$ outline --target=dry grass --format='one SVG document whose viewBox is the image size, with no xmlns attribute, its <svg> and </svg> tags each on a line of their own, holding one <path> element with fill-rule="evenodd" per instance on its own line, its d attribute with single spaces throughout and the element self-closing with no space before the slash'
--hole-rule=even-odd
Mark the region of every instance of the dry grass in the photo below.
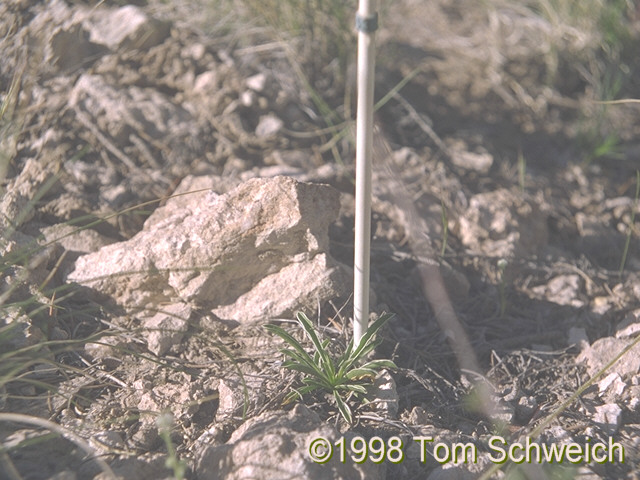
<svg viewBox="0 0 640 480">
<path fill-rule="evenodd" d="M 458 59 L 461 67 L 452 72 L 459 77 L 453 87 L 476 86 L 471 93 L 481 99 L 488 92 L 496 95 L 508 109 L 527 111 L 535 119 L 543 121 L 554 107 L 570 108 L 578 112 L 578 121 L 570 127 L 576 136 L 585 138 L 584 148 L 589 158 L 614 154 L 618 132 L 615 126 L 624 120 L 615 115 L 614 109 L 592 101 L 613 99 L 624 93 L 637 66 L 630 46 L 638 28 L 633 22 L 633 3 L 622 0 L 587 0 L 579 2 L 567 0 L 486 0 L 482 10 L 477 9 L 462 19 L 458 30 L 469 35 L 433 32 L 427 40 L 432 47 Z M 345 88 L 348 64 L 355 50 L 352 23 L 356 3 L 336 0 L 245 0 L 241 2 L 209 1 L 204 18 L 212 29 L 238 41 L 242 35 L 276 40 L 275 48 L 298 53 L 296 68 L 311 80 L 305 84 L 311 95 L 324 95 L 330 78 L 334 92 Z M 29 346 L 14 343 L 16 331 L 34 319 L 45 327 L 49 317 L 71 325 L 88 315 L 61 292 L 54 296 L 54 291 L 35 287 L 36 294 L 29 293 L 32 286 L 22 283 L 21 297 L 13 299 L 3 295 L 0 311 L 7 318 L 27 315 L 27 321 L 9 323 L 0 329 L 0 405 L 3 409 L 8 400 L 15 404 L 20 393 L 42 403 L 64 378 L 89 374 L 83 366 L 68 360 L 81 345 L 92 338 L 87 335 L 61 340 L 31 337 Z M 13 161 L 21 125 L 14 113 L 19 87 L 19 75 L 3 98 L 0 113 L 0 180 L 4 181 L 7 166 Z M 41 251 L 36 251 L 21 260 L 2 264 L 1 275 L 27 268 Z M 387 15 L 393 15 L 393 3 L 382 5 Z M 327 116 L 335 114 L 336 108 L 320 112 Z M 476 78 L 485 78 L 484 84 L 474 83 Z M 335 119 L 325 119 L 325 124 L 335 123 Z M 456 3 L 439 0 L 440 5 Z M 1 240 L 5 243 L 10 240 L 3 234 Z M 226 359 L 235 365 L 232 355 Z"/>
</svg>

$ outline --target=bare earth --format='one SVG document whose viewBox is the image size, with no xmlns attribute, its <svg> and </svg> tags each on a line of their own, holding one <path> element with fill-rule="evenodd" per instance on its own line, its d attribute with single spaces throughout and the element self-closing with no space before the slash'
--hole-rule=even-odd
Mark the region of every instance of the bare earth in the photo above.
<svg viewBox="0 0 640 480">
<path fill-rule="evenodd" d="M 44 417 L 87 441 L 91 450 L 122 479 L 175 478 L 177 471 L 164 465 L 172 448 L 185 467 L 184 478 L 364 478 L 441 479 L 476 478 L 498 464 L 490 455 L 493 434 L 513 445 L 529 436 L 540 445 L 619 443 L 626 456 L 561 464 L 505 464 L 493 478 L 549 478 L 632 479 L 640 477 L 640 355 L 640 249 L 635 175 L 640 167 L 639 104 L 598 105 L 615 82 L 615 98 L 640 98 L 639 68 L 640 16 L 629 7 L 630 36 L 615 62 L 601 52 L 587 32 L 514 2 L 465 2 L 453 0 L 383 2 L 378 37 L 377 100 L 408 79 L 377 112 L 379 149 L 375 161 L 371 283 L 374 314 L 393 312 L 375 356 L 393 359 L 399 368 L 375 380 L 369 404 L 352 403 L 356 424 L 345 424 L 331 399 L 320 394 L 284 406 L 281 401 L 300 378 L 282 367 L 281 343 L 262 327 L 276 322 L 303 340 L 293 314 L 304 309 L 339 354 L 350 332 L 353 223 L 353 141 L 348 121 L 353 115 L 353 75 L 319 50 L 325 45 L 287 37 L 220 6 L 153 1 L 141 5 L 25 0 L 0 3 L 0 94 L 5 110 L 0 122 L 0 160 L 8 159 L 0 203 L 1 223 L 0 412 Z M 37 479 L 109 478 L 100 465 L 69 439 L 30 424 L 0 417 L 0 478 Z M 470 356 L 436 318 L 428 269 L 435 257 L 459 321 L 477 359 L 467 368 Z M 403 462 L 339 460 L 339 438 L 402 439 Z M 479 458 L 457 464 L 439 457 L 436 445 L 472 444 Z M 337 448 L 330 463 L 313 463 L 308 443 L 323 435 Z M 157 421 L 162 413 L 173 427 L 168 444 Z M 429 245 L 411 240 L 418 217 Z M 564 403 L 589 381 L 579 397 Z M 611 78 L 600 76 L 607 61 Z"/>
</svg>

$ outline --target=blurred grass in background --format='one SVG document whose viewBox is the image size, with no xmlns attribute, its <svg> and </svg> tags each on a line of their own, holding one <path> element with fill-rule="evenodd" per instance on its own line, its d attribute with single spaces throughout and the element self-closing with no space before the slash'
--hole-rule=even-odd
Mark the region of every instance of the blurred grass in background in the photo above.
<svg viewBox="0 0 640 480">
<path fill-rule="evenodd" d="M 632 0 L 484 0 L 464 11 L 456 2 L 439 2 L 438 7 L 473 17 L 488 19 L 491 13 L 499 10 L 508 17 L 525 21 L 538 26 L 535 42 L 542 40 L 535 53 L 543 52 L 544 71 L 534 87 L 521 83 L 527 96 L 540 99 L 539 89 L 550 88 L 563 98 L 580 103 L 573 135 L 587 160 L 602 157 L 616 157 L 621 139 L 620 125 L 626 121 L 611 117 L 612 107 L 592 102 L 631 96 L 640 90 L 640 82 L 634 74 L 640 70 L 638 31 L 640 23 L 640 7 Z M 265 28 L 266 35 L 287 43 L 293 50 L 310 86 L 332 106 L 331 116 L 339 105 L 341 94 L 343 105 L 347 106 L 352 99 L 355 74 L 356 36 L 353 24 L 358 0 L 244 0 L 229 3 L 225 0 L 213 0 L 208 3 L 214 11 L 233 11 L 240 21 Z M 381 15 L 381 29 L 385 28 L 385 18 L 394 15 L 394 2 L 380 0 L 377 8 Z M 509 44 L 506 40 L 500 44 L 482 46 L 497 49 L 495 55 L 509 57 Z M 508 90 L 513 84 L 511 73 L 497 71 L 497 77 Z M 418 15 L 423 11 L 419 4 L 410 3 Z M 385 57 L 378 57 L 379 66 L 384 67 Z M 424 18 L 425 29 L 429 29 L 429 18 Z M 345 107 L 344 113 L 347 117 L 351 112 Z M 474 29 L 484 28 L 480 22 Z M 422 45 L 427 50 L 431 45 Z"/>
</svg>

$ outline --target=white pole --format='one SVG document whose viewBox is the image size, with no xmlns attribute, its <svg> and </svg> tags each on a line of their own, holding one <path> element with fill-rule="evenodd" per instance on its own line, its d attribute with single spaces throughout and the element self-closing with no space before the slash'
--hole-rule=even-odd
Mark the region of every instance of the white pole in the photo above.
<svg viewBox="0 0 640 480">
<path fill-rule="evenodd" d="M 358 345 L 368 327 L 369 307 L 371 214 L 371 161 L 372 147 L 375 51 L 375 31 L 377 27 L 377 14 L 375 10 L 375 0 L 360 0 L 356 20 L 358 32 L 357 89 L 356 154 L 355 236 L 354 273 L 354 344 Z"/>
</svg>

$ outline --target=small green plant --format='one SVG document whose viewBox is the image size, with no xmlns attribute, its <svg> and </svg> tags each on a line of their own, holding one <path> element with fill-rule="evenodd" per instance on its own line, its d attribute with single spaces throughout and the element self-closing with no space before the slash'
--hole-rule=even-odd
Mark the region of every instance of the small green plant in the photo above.
<svg viewBox="0 0 640 480">
<path fill-rule="evenodd" d="M 629 248 L 632 235 L 635 228 L 635 216 L 636 206 L 640 197 L 640 170 L 636 170 L 636 188 L 634 202 L 631 211 L 631 215 L 627 235 L 619 269 L 619 275 L 622 275 L 625 266 Z"/>
<path fill-rule="evenodd" d="M 175 479 L 180 480 L 184 479 L 187 467 L 185 461 L 179 459 L 171 438 L 171 433 L 174 423 L 173 415 L 169 412 L 164 412 L 159 415 L 156 420 L 156 424 L 160 435 L 166 445 L 168 456 L 165 462 L 165 466 L 173 471 Z"/>
<path fill-rule="evenodd" d="M 506 299 L 505 288 L 506 284 L 505 271 L 508 265 L 508 261 L 502 257 L 497 264 L 499 271 L 499 277 L 500 309 L 500 319 L 504 316 L 506 309 Z"/>
<path fill-rule="evenodd" d="M 526 159 L 521 151 L 519 151 L 517 160 L 518 176 L 518 180 L 520 191 L 523 195 L 525 191 L 526 181 Z"/>
<path fill-rule="evenodd" d="M 368 329 L 356 347 L 352 338 L 344 353 L 337 359 L 333 359 L 328 349 L 331 338 L 321 341 L 311 322 L 304 313 L 297 313 L 297 320 L 314 347 L 315 352 L 311 356 L 296 339 L 281 327 L 273 325 L 264 326 L 268 331 L 281 337 L 291 348 L 285 348 L 281 351 L 289 360 L 284 363 L 285 368 L 303 373 L 302 387 L 294 390 L 285 397 L 285 404 L 296 398 L 318 390 L 327 392 L 332 396 L 342 417 L 349 423 L 353 422 L 352 412 L 347 402 L 351 396 L 362 396 L 368 393 L 364 385 L 375 377 L 381 368 L 397 368 L 393 361 L 382 359 L 367 361 L 365 357 L 380 343 L 375 338 L 376 334 L 392 315 L 387 313 L 379 317 Z"/>
<path fill-rule="evenodd" d="M 443 201 L 441 199 L 441 222 L 443 230 L 443 235 L 441 253 L 441 257 L 444 257 L 446 251 L 448 239 L 448 221 L 446 209 Z"/>
</svg>

